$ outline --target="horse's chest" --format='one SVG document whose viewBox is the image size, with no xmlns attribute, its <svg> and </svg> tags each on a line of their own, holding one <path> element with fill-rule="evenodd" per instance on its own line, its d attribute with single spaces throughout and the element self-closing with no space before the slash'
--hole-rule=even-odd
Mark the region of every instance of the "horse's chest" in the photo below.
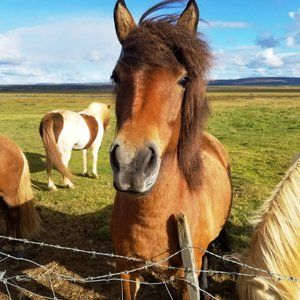
<svg viewBox="0 0 300 300">
<path fill-rule="evenodd" d="M 113 238 L 116 249 L 117 250 L 127 256 L 136 256 L 148 260 L 156 260 L 167 256 L 171 253 L 175 252 L 178 247 L 178 244 L 176 236 L 176 224 L 172 217 L 161 218 L 161 214 L 153 214 L 155 215 L 143 216 L 138 216 L 133 220 L 123 222 L 121 226 L 113 229 Z"/>
</svg>

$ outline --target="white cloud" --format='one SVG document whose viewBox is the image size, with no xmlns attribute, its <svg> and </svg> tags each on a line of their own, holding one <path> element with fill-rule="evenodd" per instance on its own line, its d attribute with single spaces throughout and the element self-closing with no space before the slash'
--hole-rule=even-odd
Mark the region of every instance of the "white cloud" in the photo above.
<svg viewBox="0 0 300 300">
<path fill-rule="evenodd" d="M 250 46 L 238 47 L 214 52 L 214 62 L 212 72 L 210 78 L 232 79 L 237 78 L 263 76 L 291 76 L 300 77 L 300 56 L 298 51 L 291 52 L 280 52 L 279 50 L 275 51 L 274 49 L 266 49 L 262 50 L 259 46 L 251 45 Z"/>
<path fill-rule="evenodd" d="M 278 56 L 274 53 L 274 49 L 270 48 L 268 48 L 257 53 L 256 58 L 257 62 L 260 63 L 260 64 L 270 68 L 279 68 L 283 66 L 283 62 L 279 56 Z"/>
<path fill-rule="evenodd" d="M 92 51 L 88 54 L 86 58 L 87 58 L 88 61 L 93 62 L 99 62 L 103 60 L 104 58 L 100 52 L 101 51 L 94 50 Z"/>
<path fill-rule="evenodd" d="M 286 39 L 286 45 L 289 47 L 294 47 L 295 45 L 295 41 L 294 37 L 290 36 L 289 35 Z"/>
<path fill-rule="evenodd" d="M 16 40 L 10 38 L 5 35 L 1 34 L 0 37 L 0 65 L 17 65 L 25 61 L 26 59 L 21 54 L 18 48 L 19 46 Z"/>
<path fill-rule="evenodd" d="M 250 24 L 245 22 L 235 21 L 227 21 L 213 20 L 207 22 L 207 26 L 210 28 L 227 28 L 236 29 L 249 27 L 252 25 Z"/>
<path fill-rule="evenodd" d="M 295 14 L 297 14 L 293 11 L 291 12 L 288 13 L 288 14 L 291 19 L 294 19 L 295 18 Z"/>
<path fill-rule="evenodd" d="M 292 26 L 288 29 L 286 39 L 286 43 L 288 47 L 295 47 L 300 45 L 300 11 L 299 9 L 296 11 L 289 12 L 289 16 L 293 21 L 293 22 Z"/>
<path fill-rule="evenodd" d="M 245 46 L 243 47 L 238 47 L 233 49 L 227 50 L 222 49 L 222 51 L 213 52 L 214 56 L 214 62 L 213 67 L 210 78 L 233 79 L 238 78 L 247 77 L 251 76 L 253 72 L 247 65 L 249 58 L 249 53 L 254 53 L 259 48 L 255 46 Z"/>
<path fill-rule="evenodd" d="M 2 75 L 11 76 L 26 76 L 36 77 L 43 76 L 43 74 L 42 70 L 28 66 L 24 65 L 20 65 L 18 66 L 6 66 L 1 68 L 1 73 Z"/>
<path fill-rule="evenodd" d="M 266 73 L 266 69 L 265 69 L 261 67 L 262 68 L 257 68 L 256 70 L 259 75 L 262 76 L 266 76 L 267 72 Z"/>
<path fill-rule="evenodd" d="M 43 24 L 33 27 L 19 28 L 0 35 L 0 76 L 1 84 L 10 83 L 45 83 L 49 82 L 53 83 L 70 82 L 97 82 L 108 81 L 113 68 L 120 52 L 120 47 L 115 34 L 115 30 L 111 18 L 80 17 L 76 17 L 55 22 Z"/>
<path fill-rule="evenodd" d="M 288 13 L 289 17 L 294 20 L 300 20 L 300 10 L 296 11 L 293 11 Z"/>
</svg>

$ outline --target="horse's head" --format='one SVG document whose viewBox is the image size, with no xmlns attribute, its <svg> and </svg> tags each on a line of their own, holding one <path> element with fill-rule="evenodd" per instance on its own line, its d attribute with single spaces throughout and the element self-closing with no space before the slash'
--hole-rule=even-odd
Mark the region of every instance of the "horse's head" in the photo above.
<svg viewBox="0 0 300 300">
<path fill-rule="evenodd" d="M 199 165 L 199 142 L 201 138 L 200 133 L 208 108 L 204 99 L 205 81 L 205 73 L 209 64 L 209 53 L 206 43 L 196 37 L 197 26 L 199 19 L 199 11 L 195 1 L 189 1 L 188 5 L 175 24 L 172 20 L 149 20 L 143 21 L 137 26 L 126 6 L 124 1 L 119 0 L 116 5 L 114 15 L 117 34 L 122 46 L 122 52 L 111 78 L 116 82 L 116 98 L 117 136 L 111 148 L 111 163 L 114 175 L 114 185 L 117 190 L 128 193 L 147 194 L 154 185 L 158 177 L 161 166 L 168 154 L 178 160 L 180 168 L 190 183 L 194 182 L 192 171 L 197 169 Z"/>
</svg>

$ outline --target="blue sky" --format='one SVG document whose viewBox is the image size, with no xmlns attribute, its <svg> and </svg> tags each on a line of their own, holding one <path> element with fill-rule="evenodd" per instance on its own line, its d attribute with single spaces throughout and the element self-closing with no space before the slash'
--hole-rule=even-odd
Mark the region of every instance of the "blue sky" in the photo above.
<svg viewBox="0 0 300 300">
<path fill-rule="evenodd" d="M 120 52 L 120 46 L 115 35 L 112 17 L 113 8 L 115 1 L 105 0 L 0 0 L 0 84 L 30 83 L 95 82 L 108 81 L 112 70 Z M 198 0 L 201 18 L 208 22 L 199 24 L 199 31 L 203 33 L 210 45 L 214 55 L 214 65 L 210 74 L 210 78 L 226 79 L 259 76 L 291 76 L 300 77 L 300 0 L 253 0 L 249 1 L 231 0 Z M 126 0 L 127 5 L 137 20 L 146 9 L 159 2 L 154 0 Z"/>
</svg>

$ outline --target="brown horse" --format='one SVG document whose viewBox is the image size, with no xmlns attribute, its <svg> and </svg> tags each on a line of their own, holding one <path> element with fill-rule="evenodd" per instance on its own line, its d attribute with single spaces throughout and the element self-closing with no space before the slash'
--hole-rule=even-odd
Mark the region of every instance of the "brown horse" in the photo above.
<svg viewBox="0 0 300 300">
<path fill-rule="evenodd" d="M 12 141 L 6 137 L 0 135 L 0 195 L 1 203 L 4 213 L 6 224 L 6 235 L 18 238 L 31 238 L 36 235 L 37 235 L 40 229 L 40 220 L 33 203 L 33 194 L 31 186 L 29 167 L 26 159 L 19 147 Z M 18 243 L 4 245 L 3 250 L 6 252 L 11 252 L 17 256 L 24 256 L 24 247 L 19 243 Z"/>
<path fill-rule="evenodd" d="M 175 1 L 165 1 L 146 12 L 137 27 L 123 0 L 116 3 L 114 15 L 117 34 L 122 46 L 122 52 L 112 76 L 116 84 L 116 102 L 117 136 L 111 148 L 111 161 L 114 177 L 114 185 L 117 191 L 112 214 L 111 231 L 114 248 L 117 254 L 156 262 L 166 258 L 180 249 L 175 218 L 177 214 L 184 213 L 190 222 L 193 245 L 205 249 L 220 233 L 229 215 L 231 204 L 230 170 L 227 155 L 221 143 L 213 136 L 203 131 L 205 121 L 209 113 L 208 103 L 205 97 L 206 84 L 205 77 L 210 64 L 210 52 L 206 43 L 196 35 L 199 13 L 196 2 L 191 0 L 175 24 L 174 17 L 158 19 L 147 19 L 147 15 L 163 5 Z M 121 275 L 123 282 L 123 291 L 126 299 L 135 299 L 138 291 L 140 272 Z M 181 279 L 185 277 L 182 271 L 168 271 L 164 268 L 154 268 L 150 271 L 172 277 L 178 278 L 178 294 L 180 298 L 187 299 L 187 287 Z M 117 261 L 117 269 L 121 272 L 140 265 L 121 259 Z M 197 269 L 201 269 L 204 252 L 197 250 L 195 256 Z M 180 254 L 170 260 L 167 264 L 178 267 L 182 266 Z"/>
</svg>

